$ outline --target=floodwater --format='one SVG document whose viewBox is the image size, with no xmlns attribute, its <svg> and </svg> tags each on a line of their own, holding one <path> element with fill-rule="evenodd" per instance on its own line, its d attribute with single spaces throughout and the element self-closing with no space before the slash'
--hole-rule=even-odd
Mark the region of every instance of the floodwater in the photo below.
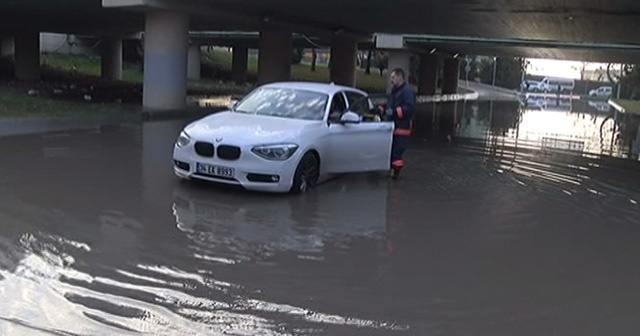
<svg viewBox="0 0 640 336">
<path fill-rule="evenodd" d="M 208 184 L 180 182 L 172 173 L 170 156 L 174 139 L 187 120 L 150 122 L 82 131 L 0 138 L 0 335 L 637 335 L 640 331 L 640 268 L 640 167 L 638 149 L 640 118 L 573 101 L 570 107 L 557 103 L 466 103 L 423 106 L 416 124 L 421 129 L 406 156 L 407 166 L 400 180 L 390 181 L 378 174 L 343 176 L 301 197 L 254 194 Z"/>
</svg>

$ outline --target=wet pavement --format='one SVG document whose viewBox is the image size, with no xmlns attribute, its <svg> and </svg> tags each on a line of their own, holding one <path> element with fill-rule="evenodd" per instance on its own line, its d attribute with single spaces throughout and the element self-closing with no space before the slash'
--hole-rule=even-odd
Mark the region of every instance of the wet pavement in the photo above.
<svg viewBox="0 0 640 336">
<path fill-rule="evenodd" d="M 393 182 L 378 174 L 345 176 L 328 182 L 305 196 L 262 195 L 206 184 L 181 182 L 171 174 L 172 143 L 186 120 L 137 123 L 79 131 L 0 138 L 0 314 L 0 335 L 533 335 L 637 335 L 640 330 L 637 314 L 640 309 L 640 208 L 639 117 L 608 112 L 579 101 L 561 109 L 561 103 L 465 103 L 422 107 L 416 125 L 421 128 L 406 155 L 407 165 L 400 180 Z"/>
</svg>

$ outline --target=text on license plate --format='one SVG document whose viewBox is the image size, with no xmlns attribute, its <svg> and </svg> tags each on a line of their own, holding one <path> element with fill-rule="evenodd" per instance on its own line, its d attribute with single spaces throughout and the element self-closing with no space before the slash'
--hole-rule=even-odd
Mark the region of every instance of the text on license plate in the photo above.
<svg viewBox="0 0 640 336">
<path fill-rule="evenodd" d="M 234 168 L 224 167 L 220 166 L 197 163 L 196 166 L 197 172 L 203 174 L 220 177 L 230 178 L 234 178 Z"/>
</svg>

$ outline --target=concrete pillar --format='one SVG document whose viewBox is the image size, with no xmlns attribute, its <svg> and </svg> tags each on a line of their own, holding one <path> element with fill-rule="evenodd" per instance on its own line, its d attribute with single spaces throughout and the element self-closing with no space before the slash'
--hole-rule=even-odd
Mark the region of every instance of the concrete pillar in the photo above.
<svg viewBox="0 0 640 336">
<path fill-rule="evenodd" d="M 15 60 L 15 76 L 17 80 L 32 81 L 40 80 L 40 36 L 39 32 L 22 32 L 15 35 L 15 52 L 14 56 Z"/>
<path fill-rule="evenodd" d="M 390 75 L 392 70 L 396 68 L 400 68 L 404 70 L 407 82 L 408 82 L 410 74 L 410 62 L 411 52 L 406 50 L 390 50 L 389 52 L 387 82 L 387 92 L 391 92 L 392 85 L 389 81 Z"/>
<path fill-rule="evenodd" d="M 187 72 L 189 80 L 200 80 L 201 76 L 201 46 L 198 44 L 193 44 L 189 46 L 188 57 L 188 70 Z"/>
<path fill-rule="evenodd" d="M 264 30 L 260 32 L 259 47 L 258 76 L 258 84 L 260 85 L 272 82 L 283 81 L 289 80 L 291 76 L 291 69 L 293 46 L 292 31 L 280 30 Z"/>
<path fill-rule="evenodd" d="M 14 38 L 15 37 L 6 35 L 1 37 L 0 38 L 0 56 L 5 57 L 13 57 L 15 48 L 14 45 Z"/>
<path fill-rule="evenodd" d="M 122 40 L 117 37 L 104 37 L 101 42 L 101 75 L 103 79 L 115 81 L 122 80 L 123 64 L 123 47 Z"/>
<path fill-rule="evenodd" d="M 234 82 L 239 83 L 244 83 L 247 81 L 248 61 L 248 47 L 241 45 L 236 45 L 233 47 L 232 62 L 232 78 Z"/>
<path fill-rule="evenodd" d="M 435 95 L 436 91 L 437 84 L 438 72 L 440 60 L 438 55 L 434 54 L 423 54 L 420 58 L 420 62 L 418 78 L 418 95 Z"/>
<path fill-rule="evenodd" d="M 356 67 L 357 47 L 357 43 L 355 40 L 342 38 L 337 38 L 332 41 L 331 51 L 330 81 L 338 85 L 343 85 L 353 87 L 356 85 Z"/>
<path fill-rule="evenodd" d="M 447 58 L 444 60 L 443 77 L 442 90 L 442 94 L 453 94 L 457 93 L 460 65 L 460 58 Z"/>
<path fill-rule="evenodd" d="M 163 109 L 167 110 L 184 108 L 186 104 L 187 82 L 187 58 L 189 43 L 188 39 L 189 21 L 189 14 L 165 11 L 154 11 L 146 14 L 144 42 L 144 68 L 143 107 L 147 109 Z"/>
</svg>

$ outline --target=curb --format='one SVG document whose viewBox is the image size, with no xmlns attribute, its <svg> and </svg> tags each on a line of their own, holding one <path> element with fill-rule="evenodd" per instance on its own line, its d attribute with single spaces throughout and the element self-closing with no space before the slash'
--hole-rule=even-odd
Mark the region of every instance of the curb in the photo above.
<svg viewBox="0 0 640 336">
<path fill-rule="evenodd" d="M 48 133 L 92 129 L 98 128 L 104 126 L 130 124 L 139 122 L 141 116 L 137 115 L 115 116 L 87 117 L 62 117 L 40 118 L 28 118 L 0 120 L 0 137 L 4 137 Z"/>
<path fill-rule="evenodd" d="M 0 137 L 6 137 L 26 135 L 95 129 L 106 126 L 126 125 L 132 125 L 139 124 L 143 122 L 154 122 L 185 118 L 194 118 L 201 117 L 224 110 L 224 107 L 216 108 L 195 108 L 183 110 L 157 111 L 145 111 L 124 115 L 118 115 L 96 116 L 88 117 L 84 116 L 64 117 L 30 118 L 0 119 Z"/>
</svg>

